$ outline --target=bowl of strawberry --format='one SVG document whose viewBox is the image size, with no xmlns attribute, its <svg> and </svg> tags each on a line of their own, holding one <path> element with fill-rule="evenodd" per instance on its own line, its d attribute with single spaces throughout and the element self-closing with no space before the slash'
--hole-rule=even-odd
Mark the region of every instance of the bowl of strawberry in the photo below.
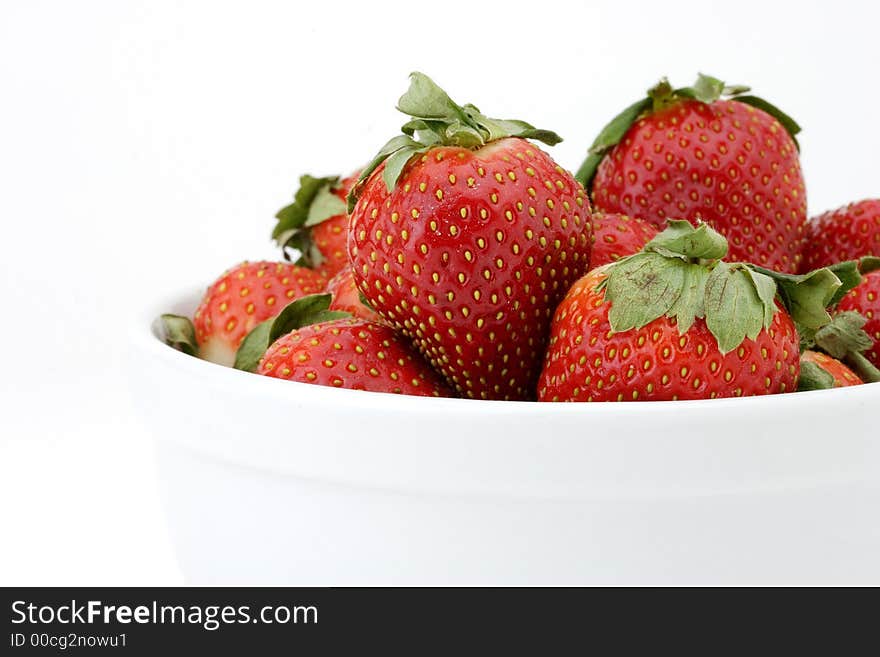
<svg viewBox="0 0 880 657">
<path fill-rule="evenodd" d="M 272 235 L 284 258 L 239 263 L 226 271 L 204 291 L 184 291 L 149 308 L 138 330 L 136 398 L 155 436 L 163 500 L 183 571 L 192 583 L 316 585 L 397 584 L 715 584 L 880 583 L 880 520 L 880 451 L 876 423 L 880 387 L 880 201 L 861 201 L 808 220 L 795 120 L 747 89 L 701 75 L 693 86 L 675 89 L 664 79 L 602 129 L 575 175 L 545 152 L 560 136 L 522 121 L 490 118 L 471 104 L 458 105 L 426 75 L 415 73 L 397 108 L 408 117 L 401 131 L 352 176 L 302 177 L 293 201 L 278 212 Z"/>
</svg>

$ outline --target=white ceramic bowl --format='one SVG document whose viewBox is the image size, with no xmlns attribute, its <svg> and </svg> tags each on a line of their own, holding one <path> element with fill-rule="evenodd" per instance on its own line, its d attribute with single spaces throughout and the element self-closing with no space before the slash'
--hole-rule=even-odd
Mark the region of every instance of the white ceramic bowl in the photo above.
<svg viewBox="0 0 880 657">
<path fill-rule="evenodd" d="M 159 312 L 192 313 L 199 295 L 183 294 L 150 308 L 135 328 L 133 392 L 156 439 L 162 495 L 183 571 L 193 584 L 332 585 L 407 584 L 880 584 L 880 439 L 876 420 L 880 407 L 880 384 L 817 392 L 712 401 L 555 404 L 432 399 L 359 392 L 288 382 L 232 370 L 191 358 L 160 343 L 150 325 Z"/>
</svg>

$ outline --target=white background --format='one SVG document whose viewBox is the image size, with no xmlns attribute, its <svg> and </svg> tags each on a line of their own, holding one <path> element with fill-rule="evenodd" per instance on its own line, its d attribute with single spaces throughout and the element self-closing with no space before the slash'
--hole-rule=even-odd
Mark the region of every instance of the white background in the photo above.
<svg viewBox="0 0 880 657">
<path fill-rule="evenodd" d="M 552 152 L 561 164 L 574 170 L 601 125 L 665 73 L 677 84 L 690 83 L 698 70 L 751 86 L 794 116 L 805 128 L 800 138 L 811 213 L 880 192 L 875 153 L 879 149 L 876 27 L 880 14 L 868 3 L 675 2 L 530 3 L 416 2 L 384 7 L 378 3 L 62 2 L 0 0 L 0 329 L 4 351 L 0 397 L 0 584 L 174 584 L 182 582 L 164 527 L 154 481 L 149 440 L 132 409 L 128 392 L 127 335 L 142 305 L 210 280 L 237 260 L 275 256 L 268 239 L 274 211 L 286 202 L 300 173 L 345 173 L 363 163 L 402 123 L 393 108 L 411 70 L 424 70 L 461 102 L 472 101 L 491 116 L 524 119 L 566 137 Z"/>
</svg>

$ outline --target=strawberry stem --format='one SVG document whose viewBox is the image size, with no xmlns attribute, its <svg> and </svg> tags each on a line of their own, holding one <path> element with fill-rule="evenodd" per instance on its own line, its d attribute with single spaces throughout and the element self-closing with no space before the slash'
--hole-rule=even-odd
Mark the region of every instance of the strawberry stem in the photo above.
<svg viewBox="0 0 880 657">
<path fill-rule="evenodd" d="M 402 126 L 402 134 L 390 139 L 364 169 L 348 196 L 348 211 L 352 210 L 367 179 L 385 161 L 383 179 L 389 192 L 393 189 L 407 163 L 414 157 L 438 146 L 453 146 L 471 149 L 477 149 L 491 142 L 508 137 L 516 137 L 537 140 L 552 146 L 563 140 L 553 131 L 538 129 L 525 121 L 493 119 L 481 113 L 475 106 L 470 104 L 460 105 L 454 102 L 447 93 L 425 74 L 414 71 L 410 76 L 410 87 L 399 99 L 397 109 L 413 118 Z"/>
</svg>

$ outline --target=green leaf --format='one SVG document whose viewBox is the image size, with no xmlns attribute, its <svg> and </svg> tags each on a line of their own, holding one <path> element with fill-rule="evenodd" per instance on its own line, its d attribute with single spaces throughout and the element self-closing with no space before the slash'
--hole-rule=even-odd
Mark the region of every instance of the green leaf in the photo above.
<svg viewBox="0 0 880 657">
<path fill-rule="evenodd" d="M 706 325 L 715 337 L 721 352 L 726 353 L 738 347 L 746 337 L 754 340 L 765 326 L 765 314 L 764 305 L 748 273 L 739 265 L 719 262 L 711 273 L 706 284 Z"/>
<path fill-rule="evenodd" d="M 417 142 L 424 145 L 440 143 L 443 134 L 447 128 L 447 123 L 440 121 L 430 121 L 422 119 L 413 119 L 405 123 L 401 128 L 403 134 L 413 138 Z"/>
<path fill-rule="evenodd" d="M 849 352 L 844 360 L 845 364 L 858 375 L 861 380 L 866 383 L 873 383 L 880 382 L 880 370 L 869 361 L 863 354 L 854 352 Z"/>
<path fill-rule="evenodd" d="M 716 339 L 722 352 L 726 353 L 739 346 L 745 338 L 755 339 L 762 330 L 770 326 L 778 309 L 776 302 L 777 285 L 774 279 L 741 263 L 730 264 L 719 260 L 727 253 L 727 241 L 707 224 L 695 226 L 684 220 L 670 220 L 668 227 L 645 246 L 642 252 L 620 260 L 606 268 L 606 278 L 602 285 L 607 299 L 612 305 L 609 311 L 609 322 L 615 332 L 641 327 L 662 316 L 674 318 L 680 333 L 687 332 L 698 318 L 705 318 L 707 327 Z"/>
<path fill-rule="evenodd" d="M 412 72 L 410 76 L 410 85 L 408 89 L 400 98 L 396 108 L 403 113 L 416 118 L 433 119 L 444 121 L 452 121 L 457 120 L 467 122 L 468 118 L 462 107 L 452 101 L 445 91 L 426 75 L 419 72 Z"/>
<path fill-rule="evenodd" d="M 392 154 L 387 160 L 383 172 L 383 180 L 389 193 L 393 190 L 403 170 L 412 157 L 425 152 L 427 148 L 410 148 L 401 149 Z"/>
<path fill-rule="evenodd" d="M 391 155 L 403 149 L 418 149 L 424 147 L 421 143 L 416 141 L 407 135 L 398 135 L 389 140 L 367 165 L 362 171 L 356 183 L 352 187 L 347 198 L 347 209 L 349 213 L 353 210 L 364 184 L 373 172 Z"/>
<path fill-rule="evenodd" d="M 243 340 L 237 352 L 234 367 L 241 370 L 255 372 L 267 348 L 280 337 L 292 331 L 312 324 L 350 317 L 350 313 L 328 310 L 333 295 L 327 294 L 315 294 L 302 297 L 287 305 L 276 317 L 258 324 Z"/>
<path fill-rule="evenodd" d="M 173 314 L 162 314 L 156 321 L 155 327 L 161 338 L 165 344 L 194 357 L 198 355 L 198 346 L 194 326 L 189 318 Z"/>
<path fill-rule="evenodd" d="M 807 329 L 816 330 L 831 321 L 831 316 L 826 309 L 835 297 L 842 284 L 840 280 L 830 268 L 818 269 L 803 275 L 785 274 L 750 264 L 746 266 L 755 271 L 770 277 L 777 283 L 778 292 L 784 305 L 794 321 Z"/>
<path fill-rule="evenodd" d="M 731 97 L 740 95 L 746 93 L 752 89 L 748 86 L 744 85 L 726 85 L 723 91 L 723 95 Z"/>
<path fill-rule="evenodd" d="M 728 248 L 727 240 L 719 233 L 706 224 L 701 224 L 697 227 L 684 220 L 669 219 L 668 227 L 646 244 L 645 249 L 671 257 L 679 257 L 689 259 L 701 259 L 714 260 L 723 258 L 727 254 Z"/>
<path fill-rule="evenodd" d="M 555 132 L 545 129 L 531 128 L 525 127 L 519 133 L 513 136 L 539 141 L 547 145 L 552 146 L 562 142 L 563 138 Z"/>
<path fill-rule="evenodd" d="M 865 256 L 859 260 L 859 269 L 862 274 L 866 274 L 876 270 L 880 269 L 880 257 L 870 256 Z"/>
<path fill-rule="evenodd" d="M 865 317 L 855 310 L 836 314 L 829 323 L 817 330 L 813 338 L 815 345 L 831 356 L 839 360 L 844 359 L 849 352 L 861 353 L 871 348 L 874 340 L 862 329 L 867 321 Z"/>
<path fill-rule="evenodd" d="M 691 328 L 696 319 L 705 317 L 705 304 L 706 286 L 710 273 L 704 265 L 698 264 L 686 263 L 681 266 L 684 276 L 684 280 L 680 296 L 667 312 L 667 316 L 675 317 L 679 333 L 683 334 Z"/>
<path fill-rule="evenodd" d="M 836 291 L 840 286 L 840 280 L 828 269 L 820 270 L 812 275 L 807 275 L 806 279 L 794 287 L 781 285 L 790 301 L 790 314 L 795 320 L 809 328 L 817 329 L 829 322 L 831 318 L 826 309 Z"/>
<path fill-rule="evenodd" d="M 317 225 L 333 217 L 346 214 L 346 203 L 334 193 L 328 185 L 319 190 L 309 207 L 307 216 L 303 226 L 310 227 Z"/>
<path fill-rule="evenodd" d="M 291 260 L 287 249 L 295 249 L 299 252 L 300 256 L 294 264 L 309 268 L 314 268 L 319 266 L 323 263 L 325 259 L 320 249 L 312 238 L 311 231 L 298 229 L 291 231 L 287 234 L 280 235 L 278 239 L 279 243 L 283 242 L 285 245 L 284 256 L 287 261 Z"/>
<path fill-rule="evenodd" d="M 443 143 L 458 146 L 464 148 L 478 148 L 485 143 L 484 137 L 480 130 L 469 125 L 465 125 L 455 121 L 447 126 L 441 138 Z"/>
<path fill-rule="evenodd" d="M 654 113 L 667 107 L 683 96 L 692 97 L 693 93 L 692 89 L 688 88 L 674 90 L 666 77 L 664 77 L 657 83 L 647 91 L 647 95 L 651 109 Z"/>
<path fill-rule="evenodd" d="M 692 87 L 695 99 L 701 102 L 708 104 L 718 100 L 722 95 L 725 89 L 725 83 L 716 78 L 700 73 L 696 82 Z"/>
<path fill-rule="evenodd" d="M 276 214 L 277 222 L 272 233 L 272 238 L 279 242 L 282 247 L 287 243 L 279 240 L 282 234 L 290 235 L 291 231 L 301 228 L 306 222 L 309 216 L 310 207 L 318 194 L 323 189 L 329 189 L 339 181 L 338 175 L 318 178 L 307 174 L 300 177 L 300 186 L 295 194 L 293 202 L 279 210 Z"/>
<path fill-rule="evenodd" d="M 605 283 L 606 297 L 612 304 L 609 313 L 609 321 L 614 332 L 621 332 L 635 328 L 640 328 L 667 314 L 682 294 L 688 272 L 683 262 L 665 257 L 655 253 L 641 253 L 621 260 L 608 269 Z"/>
<path fill-rule="evenodd" d="M 285 259 L 290 259 L 287 249 L 297 249 L 301 255 L 299 262 L 308 267 L 315 267 L 323 261 L 323 256 L 311 240 L 309 229 L 332 217 L 345 214 L 346 210 L 345 204 L 333 191 L 340 178 L 331 176 L 320 178 L 309 175 L 305 175 L 300 178 L 300 186 L 295 195 L 294 202 L 278 211 L 276 215 L 278 220 L 272 234 L 273 239 L 282 248 Z"/>
<path fill-rule="evenodd" d="M 862 277 L 859 268 L 859 261 L 845 261 L 828 267 L 828 269 L 834 273 L 840 281 L 841 285 L 834 294 L 828 304 L 830 306 L 835 306 L 848 292 L 861 283 Z"/>
<path fill-rule="evenodd" d="M 652 107 L 652 98 L 643 98 L 629 106 L 609 122 L 602 130 L 590 146 L 588 155 L 574 177 L 588 190 L 589 190 L 599 164 L 606 153 L 621 141 L 627 132 L 640 116 Z"/>
<path fill-rule="evenodd" d="M 798 391 L 804 391 L 830 389 L 834 387 L 834 379 L 831 374 L 814 362 L 805 360 L 801 360 L 800 367 L 800 372 L 798 382 Z"/>
<path fill-rule="evenodd" d="M 271 343 L 269 339 L 269 334 L 271 330 L 273 320 L 271 319 L 260 323 L 249 332 L 240 345 L 237 351 L 233 367 L 240 370 L 252 372 L 256 371 L 260 360 Z"/>
<path fill-rule="evenodd" d="M 742 269 L 748 276 L 762 304 L 764 313 L 764 317 L 763 321 L 764 327 L 769 327 L 778 308 L 776 304 L 777 285 L 771 277 L 765 275 L 747 268 Z"/>
<path fill-rule="evenodd" d="M 735 99 L 737 101 L 749 105 L 765 112 L 777 120 L 786 130 L 792 138 L 799 151 L 799 144 L 796 136 L 801 130 L 799 124 L 791 117 L 774 105 L 761 98 L 751 95 L 737 95 Z"/>
<path fill-rule="evenodd" d="M 366 181 L 382 162 L 390 159 L 382 176 L 389 191 L 393 189 L 406 163 L 413 155 L 426 152 L 431 147 L 438 145 L 477 149 L 495 140 L 511 137 L 540 140 L 549 145 L 557 144 L 562 139 L 552 131 L 537 129 L 524 121 L 493 119 L 485 116 L 472 104 L 458 105 L 429 77 L 419 72 L 413 72 L 410 76 L 410 86 L 398 101 L 397 109 L 413 118 L 401 126 L 402 134 L 391 139 L 363 170 L 359 179 L 350 192 L 347 201 L 347 210 L 352 211 Z"/>
<path fill-rule="evenodd" d="M 519 137 L 537 140 L 551 146 L 561 143 L 562 139 L 558 134 L 552 131 L 539 129 L 524 121 L 514 120 L 491 119 L 480 113 L 476 112 L 471 116 L 475 123 L 488 135 L 485 141 L 489 142 L 508 137 Z"/>
</svg>

